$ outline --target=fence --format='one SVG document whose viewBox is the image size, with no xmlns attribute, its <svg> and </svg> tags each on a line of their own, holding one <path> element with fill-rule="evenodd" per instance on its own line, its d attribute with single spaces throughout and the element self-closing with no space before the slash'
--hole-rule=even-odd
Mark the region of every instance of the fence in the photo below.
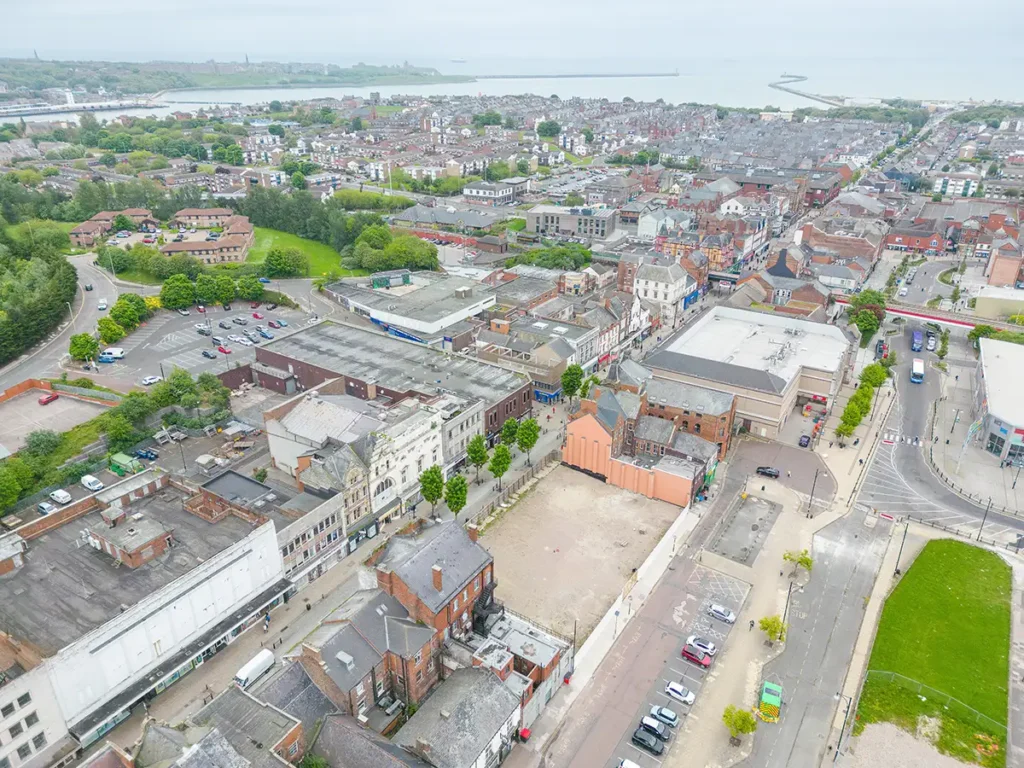
<svg viewBox="0 0 1024 768">
<path fill-rule="evenodd" d="M 868 680 L 874 679 L 889 682 L 933 701 L 939 702 L 944 709 L 948 710 L 959 719 L 982 727 L 1003 738 L 1007 736 L 1007 726 L 992 719 L 951 696 L 910 678 L 893 672 L 874 670 L 868 670 L 866 676 Z"/>
<path fill-rule="evenodd" d="M 540 460 L 536 462 L 514 481 L 502 487 L 502 491 L 497 498 L 484 504 L 480 511 L 464 522 L 468 524 L 478 524 L 485 519 L 504 503 L 538 473 L 555 461 L 561 461 L 561 451 L 556 449 L 550 452 Z"/>
<path fill-rule="evenodd" d="M 91 399 L 115 403 L 119 403 L 123 398 L 120 394 L 97 389 L 92 389 L 74 386 L 54 381 L 51 385 L 54 390 Z"/>
<path fill-rule="evenodd" d="M 1024 544 L 1024 538 L 1018 540 L 1012 543 L 1008 542 L 1001 542 L 971 533 L 964 533 L 958 527 L 946 525 L 932 521 L 916 517 L 910 514 L 901 516 L 904 519 L 929 526 L 933 528 L 946 531 L 973 541 L 997 548 L 1001 548 L 1018 554 Z"/>
</svg>

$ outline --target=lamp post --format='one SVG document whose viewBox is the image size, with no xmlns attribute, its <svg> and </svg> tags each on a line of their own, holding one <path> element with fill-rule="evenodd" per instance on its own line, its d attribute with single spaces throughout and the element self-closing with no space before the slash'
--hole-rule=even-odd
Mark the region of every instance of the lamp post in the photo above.
<svg viewBox="0 0 1024 768">
<path fill-rule="evenodd" d="M 67 301 L 64 303 L 68 306 L 70 318 L 72 323 L 73 333 L 77 333 L 76 328 L 75 318 L 71 304 Z"/>
<path fill-rule="evenodd" d="M 816 482 L 819 474 L 820 468 L 815 470 L 815 474 L 812 483 L 812 487 L 810 493 L 808 505 L 808 516 L 811 516 L 812 512 L 813 496 L 816 485 Z"/>
<path fill-rule="evenodd" d="M 909 528 L 909 519 L 904 521 L 905 523 L 905 528 L 900 547 L 894 572 L 894 576 L 900 573 L 899 566 L 903 549 Z"/>
<path fill-rule="evenodd" d="M 835 763 L 838 757 L 846 727 L 851 706 L 852 706 L 852 698 L 840 692 L 837 692 L 834 699 L 838 701 L 841 697 L 847 699 L 847 704 L 842 727 L 839 736 L 833 759 L 833 763 Z"/>
<path fill-rule="evenodd" d="M 975 541 L 980 541 L 981 534 L 988 515 L 992 505 L 992 499 L 993 498 L 989 497 L 988 504 L 985 511 L 981 525 L 977 536 Z"/>
</svg>

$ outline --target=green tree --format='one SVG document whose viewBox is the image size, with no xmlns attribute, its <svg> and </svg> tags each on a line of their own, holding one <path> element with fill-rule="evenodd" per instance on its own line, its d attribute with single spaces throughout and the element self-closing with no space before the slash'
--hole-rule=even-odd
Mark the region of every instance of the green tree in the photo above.
<svg viewBox="0 0 1024 768">
<path fill-rule="evenodd" d="M 244 275 L 238 279 L 236 287 L 237 294 L 242 300 L 255 301 L 262 299 L 264 292 L 264 286 L 259 281 L 257 277 L 250 275 Z"/>
<path fill-rule="evenodd" d="M 459 513 L 465 506 L 467 502 L 468 490 L 468 485 L 466 480 L 462 475 L 456 474 L 445 483 L 444 494 L 444 500 L 449 509 L 457 519 Z"/>
<path fill-rule="evenodd" d="M 509 418 L 504 423 L 501 430 L 501 442 L 507 446 L 515 445 L 519 426 L 519 422 L 514 418 Z"/>
<path fill-rule="evenodd" d="M 140 322 L 148 318 L 151 313 L 143 297 L 134 293 L 123 293 L 118 298 L 118 302 L 124 302 L 133 307 L 136 315 Z"/>
<path fill-rule="evenodd" d="M 729 705 L 725 709 L 722 716 L 723 722 L 728 729 L 733 743 L 739 744 L 741 735 L 750 734 L 756 731 L 757 725 L 757 721 L 751 712 L 746 709 L 738 708 L 733 705 Z"/>
<path fill-rule="evenodd" d="M 794 567 L 792 576 L 795 576 L 801 567 L 809 573 L 813 566 L 813 561 L 807 549 L 799 551 L 794 550 L 785 552 L 783 556 L 784 562 L 792 563 Z"/>
<path fill-rule="evenodd" d="M 91 333 L 82 333 L 71 336 L 69 342 L 69 353 L 73 359 L 80 360 L 95 359 L 98 353 L 99 346 L 98 342 Z"/>
<path fill-rule="evenodd" d="M 585 200 L 579 193 L 571 193 L 565 196 L 564 203 L 565 205 L 571 207 L 578 207 L 585 204 Z"/>
<path fill-rule="evenodd" d="M 854 323 L 861 332 L 861 347 L 866 346 L 872 337 L 878 330 L 880 326 L 880 322 L 873 312 L 865 310 L 860 310 L 854 317 Z"/>
<path fill-rule="evenodd" d="M 584 375 L 582 367 L 578 364 L 573 363 L 566 368 L 561 377 L 562 394 L 571 400 L 578 393 L 583 381 Z"/>
<path fill-rule="evenodd" d="M 218 299 L 218 289 L 217 280 L 214 276 L 207 274 L 201 274 L 196 278 L 195 287 L 195 293 L 197 300 L 200 304 L 207 305 L 216 303 Z"/>
<path fill-rule="evenodd" d="M 31 488 L 34 484 L 36 480 L 36 473 L 27 461 L 16 455 L 8 458 L 5 462 L 3 466 L 13 474 L 21 489 L 23 490 Z"/>
<path fill-rule="evenodd" d="M 550 138 L 556 137 L 560 134 L 561 130 L 560 124 L 553 120 L 547 120 L 539 123 L 536 127 L 537 134 L 541 137 Z"/>
<path fill-rule="evenodd" d="M 358 132 L 364 130 L 364 125 L 361 116 L 357 116 L 352 119 L 350 126 L 350 130 L 353 132 Z"/>
<path fill-rule="evenodd" d="M 22 490 L 13 471 L 4 466 L 0 466 L 0 509 L 5 509 L 16 503 Z"/>
<path fill-rule="evenodd" d="M 224 275 L 220 275 L 215 278 L 216 286 L 216 302 L 222 304 L 228 304 L 235 299 L 236 292 L 235 281 L 230 276 Z"/>
<path fill-rule="evenodd" d="M 788 625 L 783 622 L 781 617 L 777 615 L 763 617 L 759 621 L 759 627 L 766 635 L 771 644 L 785 640 Z"/>
<path fill-rule="evenodd" d="M 376 250 L 383 250 L 392 242 L 393 238 L 392 232 L 388 226 L 382 224 L 380 225 L 372 225 L 365 228 L 356 240 L 356 244 L 364 244 Z"/>
<path fill-rule="evenodd" d="M 507 115 L 504 120 L 503 127 L 507 129 L 515 129 L 516 125 L 514 118 L 510 115 Z"/>
<path fill-rule="evenodd" d="M 860 378 L 861 382 L 875 388 L 882 386 L 888 377 L 888 375 L 884 367 L 878 363 L 872 363 L 865 367 L 862 372 Z"/>
<path fill-rule="evenodd" d="M 97 325 L 101 341 L 105 344 L 110 344 L 120 340 L 126 335 L 125 330 L 110 317 L 104 316 L 99 320 Z"/>
<path fill-rule="evenodd" d="M 133 424 L 140 424 L 157 409 L 147 393 L 136 391 L 130 391 L 117 407 L 116 410 L 118 412 Z"/>
<path fill-rule="evenodd" d="M 536 444 L 539 438 L 540 432 L 540 428 L 536 420 L 532 418 L 528 418 L 519 423 L 516 438 L 517 447 L 527 455 L 528 464 L 532 464 L 530 457 L 530 451 Z"/>
<path fill-rule="evenodd" d="M 118 450 L 130 446 L 135 440 L 135 431 L 134 427 L 130 421 L 122 415 L 114 413 L 110 415 L 105 419 L 104 429 L 110 449 Z"/>
<path fill-rule="evenodd" d="M 42 429 L 31 432 L 26 438 L 26 442 L 25 449 L 29 454 L 37 456 L 47 456 L 57 450 L 61 444 L 62 440 L 61 434 L 51 430 Z"/>
<path fill-rule="evenodd" d="M 444 491 L 444 477 L 441 467 L 437 465 L 433 465 L 422 472 L 419 478 L 420 486 L 420 490 L 423 498 L 431 504 L 431 510 L 433 516 L 437 501 L 441 499 Z"/>
<path fill-rule="evenodd" d="M 306 189 L 308 185 L 304 174 L 298 171 L 297 171 L 290 176 L 290 183 L 292 188 L 300 190 Z"/>
<path fill-rule="evenodd" d="M 600 380 L 597 375 L 593 374 L 587 376 L 581 384 L 579 391 L 579 395 L 581 399 L 587 399 L 593 386 L 600 383 Z"/>
<path fill-rule="evenodd" d="M 195 287 L 189 278 L 182 274 L 175 274 L 167 278 L 161 288 L 160 296 L 161 306 L 168 309 L 175 309 L 186 308 L 194 304 L 195 298 Z"/>
<path fill-rule="evenodd" d="M 502 179 L 507 178 L 512 174 L 509 165 L 503 161 L 495 161 L 487 166 L 484 176 L 487 181 L 498 181 Z"/>
<path fill-rule="evenodd" d="M 128 302 L 118 299 L 109 310 L 109 316 L 116 322 L 129 332 L 138 326 L 140 319 L 134 305 Z"/>
<path fill-rule="evenodd" d="M 473 115 L 472 120 L 473 125 L 477 127 L 483 127 L 488 125 L 497 126 L 502 124 L 502 116 L 496 110 L 489 110 L 482 114 L 477 114 Z"/>
<path fill-rule="evenodd" d="M 530 174 L 530 164 L 528 160 L 524 159 L 519 159 L 516 164 L 517 171 L 520 176 L 526 176 Z"/>
<path fill-rule="evenodd" d="M 594 139 L 594 135 L 593 131 L 589 128 L 585 128 L 581 131 L 587 143 L 589 144 L 593 143 Z"/>
<path fill-rule="evenodd" d="M 481 468 L 488 462 L 489 454 L 485 437 L 481 434 L 477 434 L 471 439 L 467 445 L 467 459 L 470 464 L 475 467 L 476 473 L 476 483 L 480 483 L 479 473 Z"/>
<path fill-rule="evenodd" d="M 501 479 L 511 466 L 512 458 L 511 454 L 507 446 L 503 444 L 499 444 L 494 448 L 494 452 L 489 462 L 488 469 L 491 473 L 499 482 L 499 490 L 501 490 Z"/>
<path fill-rule="evenodd" d="M 118 214 L 114 219 L 112 223 L 113 229 L 116 231 L 135 231 L 136 227 L 134 221 L 128 216 L 124 214 Z"/>
<path fill-rule="evenodd" d="M 952 290 L 951 295 L 951 302 L 955 305 L 959 301 L 961 294 L 961 290 L 959 285 L 955 285 Z"/>
</svg>

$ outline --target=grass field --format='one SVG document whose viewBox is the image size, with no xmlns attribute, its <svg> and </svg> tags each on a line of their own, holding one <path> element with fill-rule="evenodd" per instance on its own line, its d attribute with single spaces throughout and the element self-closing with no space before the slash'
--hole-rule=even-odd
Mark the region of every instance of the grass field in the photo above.
<svg viewBox="0 0 1024 768">
<path fill-rule="evenodd" d="M 868 666 L 869 670 L 894 672 L 943 692 L 1000 724 L 1007 724 L 1010 624 L 1011 570 L 997 555 L 958 541 L 940 540 L 929 542 L 886 602 Z M 944 707 L 938 696 L 922 696 L 896 684 L 868 677 L 858 707 L 858 725 L 887 720 L 913 733 L 921 715 L 942 718 L 936 745 L 943 752 L 988 766 L 1005 766 L 1005 753 L 1002 746 L 992 755 L 979 754 L 977 733 L 1002 729 L 977 726 L 962 713 Z"/>
<path fill-rule="evenodd" d="M 364 270 L 343 270 L 340 265 L 340 255 L 330 246 L 285 232 L 265 228 L 257 227 L 254 230 L 254 243 L 246 257 L 246 263 L 262 263 L 271 249 L 275 247 L 284 248 L 297 248 L 308 256 L 310 267 L 310 276 L 314 277 L 334 271 L 346 276 L 365 274 Z"/>
</svg>

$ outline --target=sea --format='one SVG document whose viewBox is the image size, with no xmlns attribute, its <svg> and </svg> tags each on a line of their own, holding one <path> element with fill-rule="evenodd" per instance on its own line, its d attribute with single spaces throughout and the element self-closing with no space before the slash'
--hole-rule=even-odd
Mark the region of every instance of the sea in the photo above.
<svg viewBox="0 0 1024 768">
<path fill-rule="evenodd" d="M 637 101 L 663 100 L 668 103 L 697 103 L 750 108 L 772 106 L 788 109 L 821 105 L 799 96 L 770 88 L 768 84 L 783 74 L 806 75 L 807 81 L 793 85 L 808 92 L 863 100 L 902 98 L 937 102 L 952 101 L 1024 101 L 1024 58 L 1012 58 L 995 66 L 985 58 L 955 57 L 911 57 L 831 58 L 827 57 L 751 58 L 699 58 L 640 61 L 505 59 L 415 61 L 418 66 L 432 66 L 444 75 L 497 76 L 472 82 L 425 85 L 282 87 L 258 88 L 223 88 L 164 92 L 159 107 L 125 110 L 126 114 L 163 116 L 177 110 L 188 111 L 203 106 L 235 104 L 251 105 L 277 101 L 380 94 L 385 98 L 395 95 L 486 95 L 503 96 L 528 93 L 546 96 L 621 99 L 629 97 Z M 75 112 L 30 117 L 25 120 L 74 120 Z M 673 73 L 666 77 L 643 76 L 653 73 Z"/>
</svg>

